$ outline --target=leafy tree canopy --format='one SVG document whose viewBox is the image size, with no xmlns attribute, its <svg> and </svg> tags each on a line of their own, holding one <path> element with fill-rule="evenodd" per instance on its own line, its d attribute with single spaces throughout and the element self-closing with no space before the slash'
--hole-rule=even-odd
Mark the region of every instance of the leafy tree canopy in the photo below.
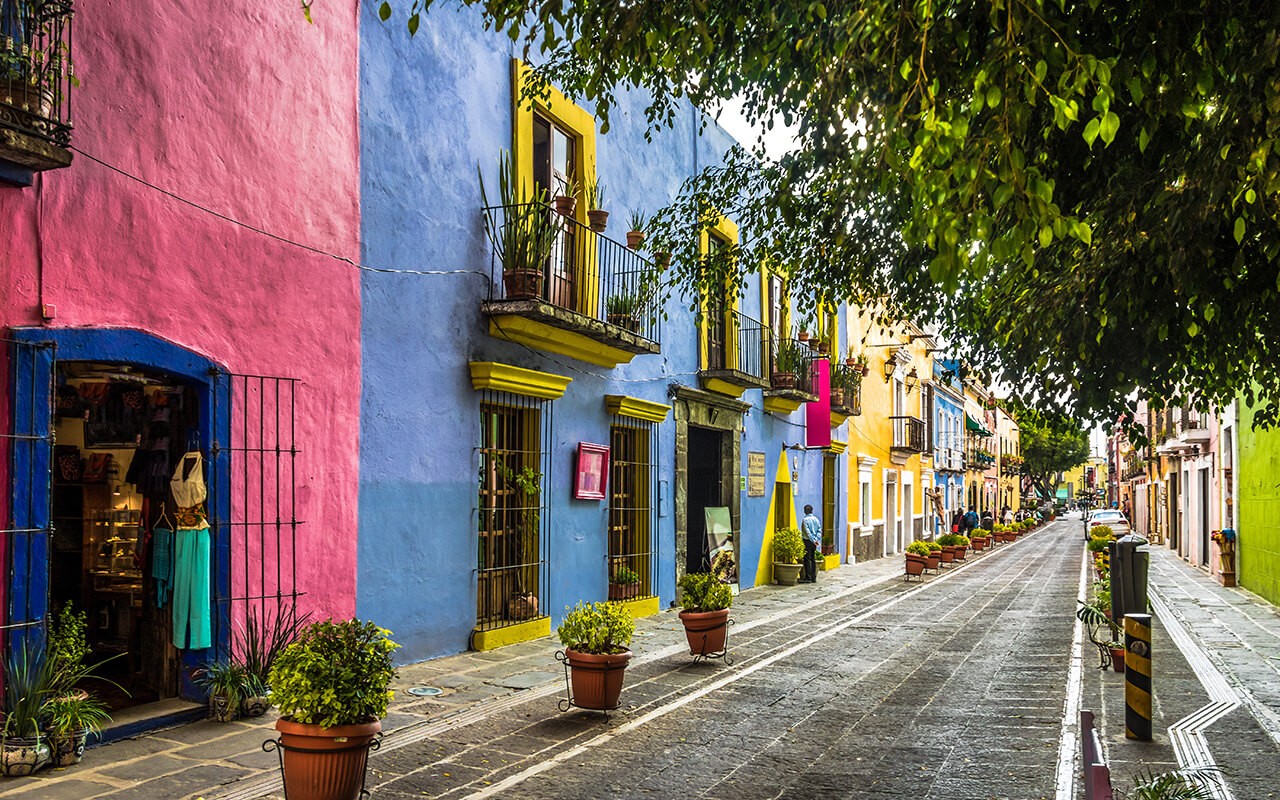
<svg viewBox="0 0 1280 800">
<path fill-rule="evenodd" d="M 1051 499 L 1055 496 L 1057 485 L 1056 474 L 1067 471 L 1086 463 L 1090 454 L 1088 436 L 1076 423 L 1061 415 L 1041 413 L 1024 409 L 1015 415 L 1018 422 L 1021 452 L 1024 460 L 1022 468 L 1042 496 Z"/>
<path fill-rule="evenodd" d="M 487 25 L 508 34 L 537 66 L 529 87 L 535 92 L 552 82 L 572 95 L 591 97 L 606 131 L 618 91 L 646 91 L 650 127 L 670 124 L 684 98 L 705 109 L 741 97 L 749 120 L 765 128 L 780 120 L 798 125 L 800 140 L 792 152 L 771 161 L 758 142 L 730 152 L 723 164 L 692 178 L 655 222 L 655 239 L 676 254 L 677 279 L 684 290 L 715 286 L 767 261 L 787 271 L 796 293 L 883 307 L 887 316 L 934 326 L 975 367 L 1017 388 L 1025 402 L 1097 419 L 1117 419 L 1130 395 L 1209 404 L 1231 401 L 1239 390 L 1264 398 L 1261 420 L 1275 422 L 1280 395 L 1279 310 L 1280 71 L 1276 70 L 1280 5 L 1270 0 L 916 0 L 455 0 L 482 9 Z M 741 246 L 700 261 L 692 222 L 710 224 L 707 208 L 724 212 L 745 232 Z M 413 33 L 434 0 L 410 0 L 406 22 Z"/>
</svg>

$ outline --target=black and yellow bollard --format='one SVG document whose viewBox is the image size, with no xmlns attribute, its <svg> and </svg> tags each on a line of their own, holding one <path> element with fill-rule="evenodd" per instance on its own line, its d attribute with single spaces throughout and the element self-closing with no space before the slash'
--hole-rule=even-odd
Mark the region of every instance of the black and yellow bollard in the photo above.
<svg viewBox="0 0 1280 800">
<path fill-rule="evenodd" d="M 1124 620 L 1125 638 L 1125 671 L 1126 689 L 1125 696 L 1126 708 L 1125 721 L 1127 738 L 1148 741 L 1152 740 L 1152 680 L 1151 657 L 1151 614 L 1125 614 Z"/>
</svg>

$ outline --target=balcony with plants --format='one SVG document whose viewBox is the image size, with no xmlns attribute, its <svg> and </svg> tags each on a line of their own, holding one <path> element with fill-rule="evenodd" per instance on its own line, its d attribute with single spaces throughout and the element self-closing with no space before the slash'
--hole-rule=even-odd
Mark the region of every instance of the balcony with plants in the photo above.
<svg viewBox="0 0 1280 800">
<path fill-rule="evenodd" d="M 500 159 L 498 204 L 490 204 L 481 180 L 484 228 L 492 247 L 488 296 L 481 304 L 481 311 L 489 318 L 491 335 L 610 368 L 631 361 L 636 355 L 660 353 L 661 269 L 634 249 L 603 235 L 608 219 L 597 207 L 603 197 L 598 184 L 585 194 L 592 208 L 591 224 L 585 226 L 571 215 L 571 210 L 551 205 L 545 195 L 527 199 L 518 187 L 509 156 Z"/>
<path fill-rule="evenodd" d="M 23 186 L 31 185 L 34 173 L 68 166 L 71 162 L 70 89 L 78 83 L 72 68 L 70 45 L 73 8 L 70 0 L 8 0 L 0 3 L 0 182 Z"/>
<path fill-rule="evenodd" d="M 817 401 L 818 397 L 813 384 L 813 361 L 821 356 L 806 343 L 794 338 L 786 337 L 774 339 L 772 339 L 771 357 L 770 387 L 763 392 L 764 409 L 776 413 L 792 413 L 804 403 Z"/>
<path fill-rule="evenodd" d="M 830 385 L 831 389 L 831 425 L 838 426 L 850 417 L 861 415 L 863 368 L 851 358 L 843 364 L 833 363 L 831 367 Z"/>
<path fill-rule="evenodd" d="M 762 323 L 736 310 L 726 310 L 723 305 L 714 304 L 703 313 L 702 332 L 705 355 L 704 368 L 697 373 L 702 388 L 739 398 L 747 389 L 768 387 L 767 356 L 768 330 Z"/>
</svg>

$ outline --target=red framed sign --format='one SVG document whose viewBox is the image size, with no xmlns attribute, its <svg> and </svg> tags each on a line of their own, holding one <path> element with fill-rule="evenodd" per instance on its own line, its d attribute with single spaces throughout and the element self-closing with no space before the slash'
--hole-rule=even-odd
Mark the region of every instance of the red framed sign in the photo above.
<svg viewBox="0 0 1280 800">
<path fill-rule="evenodd" d="M 604 500 L 606 495 L 610 448 L 604 445 L 580 442 L 578 448 L 574 487 L 574 495 L 575 499 Z"/>
</svg>

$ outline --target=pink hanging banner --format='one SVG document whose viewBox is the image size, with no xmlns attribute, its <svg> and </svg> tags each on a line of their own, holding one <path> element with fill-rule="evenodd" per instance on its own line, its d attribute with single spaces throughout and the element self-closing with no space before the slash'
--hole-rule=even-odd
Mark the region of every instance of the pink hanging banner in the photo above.
<svg viewBox="0 0 1280 800">
<path fill-rule="evenodd" d="M 820 358 L 813 361 L 811 365 L 811 378 L 814 392 L 818 397 L 817 401 L 807 403 L 805 408 L 806 430 L 806 447 L 816 448 L 829 447 L 831 443 L 830 404 L 830 370 L 829 359 Z"/>
</svg>

